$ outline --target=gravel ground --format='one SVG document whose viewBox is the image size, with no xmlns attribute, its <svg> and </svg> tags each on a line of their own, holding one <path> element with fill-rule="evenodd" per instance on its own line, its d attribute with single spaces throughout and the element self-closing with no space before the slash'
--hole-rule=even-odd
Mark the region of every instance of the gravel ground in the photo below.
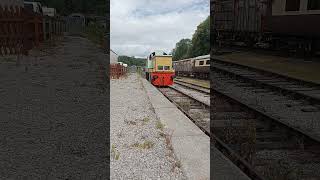
<svg viewBox="0 0 320 180">
<path fill-rule="evenodd" d="M 229 95 L 239 100 L 244 103 L 256 108 L 261 111 L 277 119 L 281 122 L 297 129 L 310 136 L 317 140 L 320 140 L 320 111 L 310 112 L 306 112 L 302 109 L 316 109 L 318 108 L 309 105 L 305 105 L 303 101 L 300 102 L 296 101 L 292 101 L 292 98 L 271 92 L 256 92 L 249 88 L 238 86 L 239 82 L 236 80 L 232 80 L 228 81 L 227 79 L 222 80 L 219 78 L 215 78 L 215 74 L 211 74 L 214 80 L 213 85 L 216 89 Z"/>
<path fill-rule="evenodd" d="M 108 101 L 109 94 L 105 89 L 107 81 L 102 78 L 99 66 L 107 63 L 107 55 L 86 39 L 75 37 L 66 37 L 55 45 L 49 43 L 41 50 L 34 50 L 29 57 L 22 58 L 20 66 L 16 66 L 16 60 L 0 58 L 0 93 L 1 97 L 0 106 L 0 179 L 107 179 L 108 162 L 109 158 L 106 144 L 108 132 L 108 117 L 107 113 L 109 108 Z"/>
<path fill-rule="evenodd" d="M 111 136 L 110 134 L 111 142 L 110 156 L 111 166 L 111 179 L 186 179 L 179 167 L 179 162 L 170 149 L 163 134 L 167 134 L 166 129 L 162 129 L 159 124 L 151 104 L 144 88 L 143 87 L 141 80 L 137 74 L 129 74 L 128 77 L 117 80 L 111 80 L 111 97 Z"/>
</svg>

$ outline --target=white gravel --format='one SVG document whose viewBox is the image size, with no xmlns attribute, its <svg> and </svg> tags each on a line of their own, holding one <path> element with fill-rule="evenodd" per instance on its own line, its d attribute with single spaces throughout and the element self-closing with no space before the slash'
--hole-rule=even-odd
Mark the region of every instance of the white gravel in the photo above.
<svg viewBox="0 0 320 180">
<path fill-rule="evenodd" d="M 110 142 L 111 146 L 110 151 L 110 179 L 185 179 L 181 169 L 176 166 L 178 161 L 172 152 L 168 147 L 166 143 L 165 138 L 160 135 L 162 130 L 158 129 L 156 125 L 158 120 L 150 103 L 147 94 L 143 87 L 141 80 L 137 74 L 129 74 L 129 76 L 125 78 L 110 81 L 111 89 L 111 123 Z M 150 148 L 138 147 L 139 143 L 141 145 L 147 142 L 154 145 Z"/>
</svg>

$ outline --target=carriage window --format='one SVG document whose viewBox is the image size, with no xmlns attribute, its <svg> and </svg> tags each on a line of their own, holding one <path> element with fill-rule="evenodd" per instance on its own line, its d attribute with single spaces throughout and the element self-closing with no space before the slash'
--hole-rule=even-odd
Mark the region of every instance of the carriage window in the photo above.
<svg viewBox="0 0 320 180">
<path fill-rule="evenodd" d="M 206 65 L 210 65 L 210 61 L 208 59 L 206 62 Z"/>
<path fill-rule="evenodd" d="M 164 66 L 164 70 L 170 70 L 170 66 Z"/>
<path fill-rule="evenodd" d="M 287 0 L 286 3 L 286 11 L 299 11 L 300 7 L 300 0 Z"/>
<path fill-rule="evenodd" d="M 199 61 L 199 65 L 204 65 L 204 61 Z"/>
<path fill-rule="evenodd" d="M 308 3 L 308 10 L 320 10 L 320 1 L 318 0 L 309 0 Z"/>
<path fill-rule="evenodd" d="M 158 70 L 163 70 L 163 66 L 158 66 Z"/>
</svg>

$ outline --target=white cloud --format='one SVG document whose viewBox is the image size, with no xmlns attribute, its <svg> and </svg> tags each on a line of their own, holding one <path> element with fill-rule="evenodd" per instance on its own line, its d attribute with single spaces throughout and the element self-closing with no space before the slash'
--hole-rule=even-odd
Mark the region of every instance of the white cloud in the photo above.
<svg viewBox="0 0 320 180">
<path fill-rule="evenodd" d="M 161 50 L 169 52 L 173 49 L 178 41 L 183 38 L 191 38 L 196 28 L 209 14 L 209 0 L 160 0 L 111 0 L 111 11 L 110 15 L 111 27 L 111 49 L 121 55 L 144 57 L 146 56 L 154 50 Z"/>
</svg>

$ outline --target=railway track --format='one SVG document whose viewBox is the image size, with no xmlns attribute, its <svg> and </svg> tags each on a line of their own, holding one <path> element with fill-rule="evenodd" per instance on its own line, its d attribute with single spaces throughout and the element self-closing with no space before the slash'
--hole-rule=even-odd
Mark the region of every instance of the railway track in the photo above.
<svg viewBox="0 0 320 180">
<path fill-rule="evenodd" d="M 298 89 L 298 85 L 294 88 L 293 83 L 299 84 L 294 80 L 290 81 L 290 78 L 286 84 L 285 77 L 270 74 L 266 71 L 266 76 L 263 74 L 258 75 L 260 70 L 242 69 L 236 65 L 232 65 L 221 63 L 217 61 L 211 68 L 211 75 L 213 83 L 214 83 L 213 88 L 225 94 L 271 118 L 276 119 L 280 122 L 302 133 L 307 135 L 315 140 L 320 142 L 320 124 L 318 120 L 320 117 L 320 102 L 314 94 L 318 92 L 316 84 L 311 88 L 312 84 L 305 83 L 309 86 L 307 87 L 302 82 Z"/>
<path fill-rule="evenodd" d="M 224 61 L 217 59 L 212 59 L 215 65 L 211 66 L 211 71 L 215 71 L 223 73 L 228 74 L 236 78 L 241 79 L 245 81 L 250 82 L 258 86 L 271 89 L 279 92 L 289 94 L 297 99 L 304 99 L 308 100 L 312 104 L 320 104 L 320 85 L 312 82 L 309 82 L 293 78 L 262 70 L 230 62 Z"/>
<path fill-rule="evenodd" d="M 203 102 L 192 96 L 184 92 L 180 89 L 175 87 L 168 87 L 164 88 L 158 88 L 159 91 L 168 99 L 174 104 L 191 120 L 202 130 L 205 134 L 210 135 L 210 107 L 207 103 Z"/>
<path fill-rule="evenodd" d="M 250 177 L 257 180 L 264 180 L 261 175 L 259 175 L 253 167 L 242 158 L 232 149 L 227 146 L 221 139 L 210 132 L 210 105 L 200 101 L 193 97 L 185 93 L 177 88 L 171 87 L 165 88 L 157 88 L 161 93 L 174 104 L 192 121 L 207 135 L 214 139 L 216 149 L 217 148 L 227 156 L 232 161 L 244 172 Z M 205 95 L 208 95 L 208 89 L 191 83 L 184 82 L 180 82 L 180 84 L 184 84 L 184 87 L 192 89 L 196 91 L 201 92 Z M 202 114 L 202 116 L 199 116 L 199 113 Z"/>
<path fill-rule="evenodd" d="M 298 179 L 320 179 L 319 173 L 317 169 L 320 165 L 319 123 L 315 123 L 320 116 L 319 99 L 318 97 L 320 90 L 318 85 L 251 68 L 218 60 L 214 60 L 214 66 L 211 66 L 211 77 L 214 84 L 211 90 L 214 97 L 214 104 L 212 110 L 213 117 L 211 119 L 215 134 L 225 142 L 260 173 L 268 179 L 290 179 L 295 176 Z"/>
<path fill-rule="evenodd" d="M 202 86 L 192 83 L 176 79 L 174 80 L 175 84 L 178 84 L 185 87 L 198 91 L 204 93 L 208 95 L 210 95 L 210 88 L 209 88 Z"/>
<path fill-rule="evenodd" d="M 177 105 L 193 121 L 208 135 L 213 139 L 216 148 L 218 149 L 252 179 L 290 179 L 294 177 L 297 179 L 309 180 L 314 179 L 320 179 L 320 143 L 301 132 L 282 123 L 276 119 L 268 116 L 261 112 L 240 102 L 217 90 L 211 89 L 212 93 L 211 124 L 211 134 L 208 125 L 201 127 L 201 120 L 198 122 L 197 116 L 190 115 L 187 109 L 179 106 L 179 102 L 183 102 L 180 97 L 192 99 L 190 102 L 197 100 L 173 88 L 158 89 L 171 101 Z M 208 93 L 208 89 L 186 82 L 176 82 L 185 87 L 193 89 L 199 92 Z M 200 107 L 193 106 L 196 110 Z M 210 106 L 205 107 L 210 109 Z"/>
<path fill-rule="evenodd" d="M 300 132 L 286 125 L 281 123 L 276 119 L 267 116 L 218 91 L 211 89 L 213 97 L 213 105 L 211 109 L 211 122 L 212 130 L 216 136 L 246 162 L 253 168 L 249 171 L 257 172 L 260 176 L 255 178 L 249 175 L 252 179 L 257 179 L 261 178 L 268 179 L 289 179 L 293 178 L 307 180 L 316 179 L 320 179 L 320 174 L 319 170 L 320 164 L 320 143 Z M 222 147 L 221 152 L 225 151 Z M 226 154 L 227 158 L 230 155 Z"/>
</svg>

